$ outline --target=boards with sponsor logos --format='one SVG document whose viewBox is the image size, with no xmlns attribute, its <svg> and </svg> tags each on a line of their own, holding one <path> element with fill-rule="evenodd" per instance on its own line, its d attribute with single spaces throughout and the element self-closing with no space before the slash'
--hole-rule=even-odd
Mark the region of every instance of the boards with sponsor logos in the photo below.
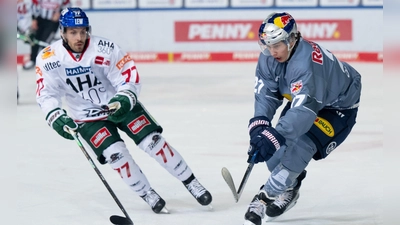
<svg viewBox="0 0 400 225">
<path fill-rule="evenodd" d="M 259 53 L 258 38 L 258 30 L 261 23 L 270 12 L 277 11 L 286 11 L 291 13 L 295 18 L 298 24 L 299 30 L 304 38 L 319 42 L 331 51 L 339 54 L 348 61 L 383 61 L 383 37 L 364 35 L 370 32 L 370 27 L 383 27 L 383 9 L 378 7 L 382 0 L 353 0 L 348 2 L 362 4 L 369 7 L 348 7 L 343 14 L 343 8 L 333 6 L 329 10 L 318 7 L 305 9 L 300 6 L 288 8 L 280 8 L 274 7 L 265 9 L 265 5 L 276 5 L 278 0 L 253 1 L 249 0 L 227 0 L 215 1 L 216 5 L 228 2 L 238 7 L 244 6 L 255 7 L 250 10 L 246 9 L 228 10 L 224 8 L 219 9 L 186 10 L 179 7 L 186 7 L 186 1 L 180 0 L 123 0 L 117 1 L 119 5 L 129 8 L 129 4 L 137 3 L 137 7 L 145 7 L 152 13 L 144 13 L 140 10 L 94 10 L 87 10 L 93 34 L 110 37 L 125 50 L 137 56 L 136 60 L 149 62 L 166 61 L 237 61 L 247 61 Z M 18 63 L 23 62 L 29 53 L 29 47 L 21 41 L 17 41 Z M 81 1 L 80 4 L 88 7 L 99 6 L 100 2 L 104 8 L 110 1 L 93 0 L 93 4 L 85 5 L 88 1 Z M 298 0 L 301 2 L 309 4 L 317 2 L 329 5 L 335 4 L 336 1 L 326 0 Z M 174 10 L 162 10 L 158 4 L 170 7 Z M 132 21 L 130 26 L 125 26 L 126 21 Z M 205 0 L 192 0 L 198 2 L 208 2 Z M 280 0 L 281 5 L 289 2 Z M 156 19 L 157 26 L 153 26 Z M 289 0 L 293 3 L 298 1 Z M 113 18 L 109 20 L 104 18 Z"/>
<path fill-rule="evenodd" d="M 152 9 L 189 8 L 225 8 L 248 7 L 353 7 L 364 6 L 368 7 L 375 6 L 383 6 L 383 0 L 120 0 L 116 1 L 102 0 L 94 0 L 90 1 L 82 0 L 71 0 L 73 6 L 80 7 L 84 9 Z"/>
</svg>

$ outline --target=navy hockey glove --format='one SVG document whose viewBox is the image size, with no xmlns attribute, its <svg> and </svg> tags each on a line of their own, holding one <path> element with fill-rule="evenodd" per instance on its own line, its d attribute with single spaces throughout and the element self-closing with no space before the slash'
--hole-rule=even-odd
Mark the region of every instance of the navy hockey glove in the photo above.
<svg viewBox="0 0 400 225">
<path fill-rule="evenodd" d="M 285 144 L 285 138 L 277 132 L 274 128 L 270 126 L 270 121 L 267 117 L 263 116 L 258 116 L 250 119 L 248 128 L 250 136 L 250 146 L 248 152 L 249 157 L 247 161 L 249 163 L 256 163 L 263 162 L 269 160 L 272 156 L 281 146 Z M 253 160 L 253 154 L 257 154 L 256 155 Z"/>
<path fill-rule="evenodd" d="M 114 108 L 115 110 L 113 113 L 108 116 L 108 120 L 113 121 L 111 122 L 119 123 L 123 121 L 127 115 L 128 112 L 131 111 L 136 104 L 137 100 L 136 99 L 136 95 L 131 91 L 127 90 L 123 90 L 116 93 L 116 94 L 108 103 L 109 108 L 112 109 Z"/>
<path fill-rule="evenodd" d="M 56 108 L 48 113 L 46 117 L 46 120 L 49 126 L 53 128 L 58 134 L 67 139 L 73 140 L 74 139 L 72 135 L 67 131 L 67 128 L 73 130 L 74 130 L 78 129 L 78 125 L 74 122 L 74 120 L 67 115 L 65 110 L 59 109 L 61 108 Z"/>
</svg>

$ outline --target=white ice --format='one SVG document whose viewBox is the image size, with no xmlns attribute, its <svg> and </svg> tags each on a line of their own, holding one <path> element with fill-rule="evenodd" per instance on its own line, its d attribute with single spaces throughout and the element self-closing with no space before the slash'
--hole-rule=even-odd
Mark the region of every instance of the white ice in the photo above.
<svg viewBox="0 0 400 225">
<path fill-rule="evenodd" d="M 154 188 L 166 201 L 170 214 L 162 215 L 154 214 L 146 203 L 128 188 L 114 171 L 107 165 L 97 165 L 136 225 L 241 225 L 248 204 L 270 174 L 264 164 L 258 164 L 254 168 L 239 202 L 235 203 L 230 190 L 221 176 L 221 167 L 228 167 L 238 187 L 247 166 L 246 160 L 248 143 L 247 124 L 253 113 L 253 88 L 255 63 L 159 63 L 137 63 L 143 85 L 142 92 L 139 98 L 150 112 L 164 128 L 164 136 L 184 157 L 201 183 L 212 193 L 214 210 L 210 211 L 199 205 L 180 182 L 168 173 L 124 135 L 127 146 Z M 33 225 L 111 225 L 108 220 L 111 215 L 124 216 L 74 141 L 69 141 L 62 138 L 46 124 L 43 114 L 35 101 L 35 72 L 18 69 L 20 98 L 17 108 L 17 131 L 19 139 L 13 151 L 20 152 L 13 167 L 17 167 L 16 204 L 18 224 Z M 297 205 L 285 214 L 268 224 L 307 225 L 372 225 L 383 224 L 382 208 L 383 189 L 382 185 L 383 129 L 381 119 L 383 105 L 382 80 L 383 64 L 373 64 L 352 63 L 362 75 L 363 90 L 357 123 L 348 139 L 325 160 L 311 162 L 307 168 L 308 174 L 301 188 L 301 195 Z"/>
</svg>

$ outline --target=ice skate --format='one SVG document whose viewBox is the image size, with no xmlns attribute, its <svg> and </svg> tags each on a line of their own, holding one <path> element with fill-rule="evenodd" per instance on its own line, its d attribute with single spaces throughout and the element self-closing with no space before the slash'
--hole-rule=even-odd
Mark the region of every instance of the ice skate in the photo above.
<svg viewBox="0 0 400 225">
<path fill-rule="evenodd" d="M 194 176 L 195 175 L 191 175 L 191 177 L 190 177 L 185 181 L 183 183 L 187 189 L 192 195 L 200 204 L 204 206 L 208 206 L 211 210 L 212 208 L 211 204 L 212 198 L 210 192 L 205 189 Z"/>
<path fill-rule="evenodd" d="M 151 189 L 143 196 L 141 196 L 142 199 L 150 205 L 154 213 L 169 213 L 168 209 L 165 206 L 166 204 L 164 200 L 152 189 Z"/>
<path fill-rule="evenodd" d="M 31 59 L 30 61 L 28 61 L 23 65 L 23 69 L 26 70 L 30 70 L 34 68 L 35 66 L 35 61 L 34 63 Z"/>
<path fill-rule="evenodd" d="M 245 221 L 242 225 L 261 225 L 262 223 L 262 219 L 264 218 L 267 206 L 273 202 L 274 200 L 268 198 L 266 193 L 262 186 L 260 189 L 259 193 L 254 197 L 252 201 L 249 205 L 248 209 L 245 215 Z"/>
<path fill-rule="evenodd" d="M 277 217 L 288 211 L 290 209 L 296 204 L 299 197 L 299 190 L 301 185 L 301 181 L 305 178 L 306 174 L 305 170 L 298 176 L 297 180 L 298 182 L 296 186 L 292 188 L 290 188 L 278 196 L 276 197 L 275 201 L 268 206 L 266 210 L 267 220 L 267 221 L 271 221 L 275 219 Z"/>
</svg>

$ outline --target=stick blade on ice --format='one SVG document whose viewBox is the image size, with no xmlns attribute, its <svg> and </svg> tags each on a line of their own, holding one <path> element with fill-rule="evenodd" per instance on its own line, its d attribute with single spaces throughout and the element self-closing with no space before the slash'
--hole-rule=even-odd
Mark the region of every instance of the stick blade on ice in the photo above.
<svg viewBox="0 0 400 225">
<path fill-rule="evenodd" d="M 128 218 L 120 216 L 114 215 L 110 217 L 110 220 L 113 224 L 118 225 L 131 225 L 135 224 Z"/>
<path fill-rule="evenodd" d="M 221 169 L 221 173 L 225 181 L 231 190 L 235 200 L 235 202 L 238 202 L 239 196 L 238 198 L 237 190 L 236 190 L 234 182 L 230 173 L 228 169 L 224 167 Z"/>
</svg>

